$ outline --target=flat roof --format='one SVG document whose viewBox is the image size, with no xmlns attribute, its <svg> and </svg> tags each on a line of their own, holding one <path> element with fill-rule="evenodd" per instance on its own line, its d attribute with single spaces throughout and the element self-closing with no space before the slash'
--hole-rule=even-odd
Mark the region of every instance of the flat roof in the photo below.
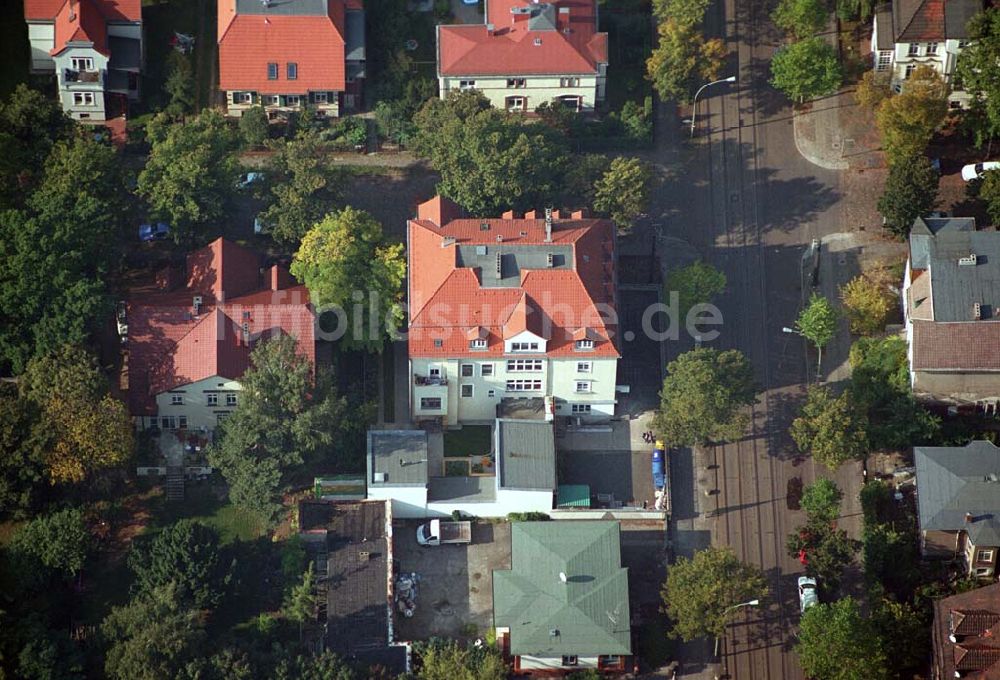
<svg viewBox="0 0 1000 680">
<path fill-rule="evenodd" d="M 367 457 L 367 484 L 371 487 L 419 486 L 426 487 L 428 479 L 428 455 L 427 434 L 422 430 L 370 430 L 368 434 Z"/>
<path fill-rule="evenodd" d="M 543 490 L 554 490 L 556 486 L 555 451 L 553 423 L 544 421 L 532 420 L 498 419 L 496 423 L 496 446 L 500 489 Z"/>
</svg>

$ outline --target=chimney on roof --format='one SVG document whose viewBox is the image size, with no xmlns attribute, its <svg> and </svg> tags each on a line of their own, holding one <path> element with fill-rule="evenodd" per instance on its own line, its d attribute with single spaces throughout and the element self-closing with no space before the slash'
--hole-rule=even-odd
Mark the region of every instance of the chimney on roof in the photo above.
<svg viewBox="0 0 1000 680">
<path fill-rule="evenodd" d="M 524 219 L 528 219 L 533 220 L 537 218 L 537 215 L 536 210 L 533 209 L 524 213 Z"/>
<path fill-rule="evenodd" d="M 974 520 L 974 516 L 970 513 L 966 513 L 964 518 L 966 523 L 972 523 Z"/>
<path fill-rule="evenodd" d="M 486 26 L 487 32 L 489 36 L 491 36 L 495 35 L 495 25 L 492 23 L 487 23 Z"/>
<path fill-rule="evenodd" d="M 203 301 L 201 295 L 194 295 L 192 302 L 192 314 L 195 318 L 199 315 L 201 306 Z"/>
<path fill-rule="evenodd" d="M 982 308 L 981 303 L 976 302 L 973 306 L 973 316 L 975 320 L 982 320 Z"/>
<path fill-rule="evenodd" d="M 582 209 L 571 212 L 572 219 L 582 219 L 586 218 L 588 213 L 586 209 Z"/>
<path fill-rule="evenodd" d="M 545 242 L 548 243 L 552 242 L 552 223 L 553 213 L 552 208 L 548 207 L 545 210 Z"/>
<path fill-rule="evenodd" d="M 514 213 L 511 209 L 502 213 L 501 218 L 507 220 L 514 219 Z"/>
<path fill-rule="evenodd" d="M 76 21 L 77 17 L 76 11 L 76 7 L 77 1 L 75 0 L 70 0 L 69 5 L 69 9 L 68 20 L 71 22 Z"/>
</svg>

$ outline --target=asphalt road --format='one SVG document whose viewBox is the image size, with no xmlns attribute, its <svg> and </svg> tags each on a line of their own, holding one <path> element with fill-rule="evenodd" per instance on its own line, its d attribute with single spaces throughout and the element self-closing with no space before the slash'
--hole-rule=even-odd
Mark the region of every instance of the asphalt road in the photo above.
<svg viewBox="0 0 1000 680">
<path fill-rule="evenodd" d="M 720 0 L 708 22 L 725 38 L 732 58 L 722 76 L 737 74 L 737 84 L 708 87 L 699 102 L 696 141 L 687 141 L 688 130 L 672 109 L 663 111 L 658 155 L 672 177 L 660 192 L 652 212 L 661 242 L 684 241 L 728 276 L 728 289 L 719 301 L 724 321 L 719 338 L 710 346 L 741 349 L 753 363 L 760 388 L 751 430 L 742 441 L 679 454 L 673 463 L 676 484 L 692 484 L 693 492 L 694 539 L 675 541 L 679 555 L 694 550 L 710 536 L 712 545 L 730 546 L 742 560 L 763 568 L 771 590 L 762 607 L 734 610 L 722 646 L 721 664 L 713 663 L 710 648 L 687 646 L 681 677 L 729 677 L 741 680 L 796 680 L 804 677 L 792 648 L 799 619 L 796 580 L 803 568 L 785 553 L 786 536 L 802 521 L 802 513 L 788 508 L 786 493 L 790 478 L 810 484 L 818 473 L 810 459 L 799 459 L 786 432 L 813 374 L 814 356 L 798 337 L 782 333 L 781 328 L 793 324 L 803 299 L 802 258 L 811 240 L 839 230 L 844 198 L 839 189 L 840 175 L 811 165 L 796 151 L 789 103 L 768 85 L 770 59 L 781 37 L 768 18 L 765 0 Z M 691 347 L 682 341 L 671 348 L 670 357 Z"/>
</svg>

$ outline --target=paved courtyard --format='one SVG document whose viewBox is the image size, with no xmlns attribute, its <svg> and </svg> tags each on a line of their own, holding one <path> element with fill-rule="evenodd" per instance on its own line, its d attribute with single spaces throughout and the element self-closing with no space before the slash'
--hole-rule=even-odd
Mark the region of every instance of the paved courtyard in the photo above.
<svg viewBox="0 0 1000 680">
<path fill-rule="evenodd" d="M 492 569 L 510 569 L 511 558 L 510 525 L 506 523 L 491 524 L 479 523 L 473 524 L 472 544 L 423 547 L 416 543 L 415 532 L 421 521 L 394 522 L 394 555 L 400 573 L 417 572 L 420 578 L 414 616 L 408 619 L 398 614 L 396 620 L 397 638 L 403 640 L 422 640 L 435 636 L 465 639 L 482 637 L 492 625 Z"/>
</svg>

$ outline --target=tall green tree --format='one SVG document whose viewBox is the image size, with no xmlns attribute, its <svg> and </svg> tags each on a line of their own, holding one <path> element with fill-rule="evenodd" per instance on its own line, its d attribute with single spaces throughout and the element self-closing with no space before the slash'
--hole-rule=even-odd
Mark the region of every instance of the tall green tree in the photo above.
<svg viewBox="0 0 1000 680">
<path fill-rule="evenodd" d="M 751 365 L 744 355 L 736 350 L 720 351 L 712 348 L 702 347 L 682 354 L 668 365 L 661 393 L 661 404 L 652 425 L 670 446 L 689 446 L 736 439 L 745 431 L 749 418 L 741 409 L 755 403 L 756 386 Z"/>
<path fill-rule="evenodd" d="M 262 146 L 267 140 L 269 136 L 269 127 L 270 125 L 267 114 L 262 106 L 253 106 L 243 112 L 239 122 L 239 128 L 243 143 L 246 148 L 253 149 Z"/>
<path fill-rule="evenodd" d="M 661 591 L 661 596 L 673 626 L 670 636 L 688 641 L 707 635 L 722 636 L 725 631 L 728 611 L 732 606 L 754 599 L 762 599 L 767 595 L 768 589 L 763 573 L 756 567 L 742 563 L 729 548 L 709 548 L 695 553 L 692 559 L 681 557 L 672 565 L 668 567 L 666 580 Z"/>
<path fill-rule="evenodd" d="M 818 35 L 826 27 L 829 20 L 829 11 L 822 0 L 780 0 L 772 15 L 772 19 L 777 26 L 785 31 L 795 38 L 801 40 Z"/>
<path fill-rule="evenodd" d="M 840 297 L 850 324 L 850 332 L 861 335 L 874 335 L 883 331 L 891 312 L 898 300 L 897 296 L 892 292 L 895 288 L 895 282 L 887 267 L 878 267 L 862 273 L 840 287 Z"/>
<path fill-rule="evenodd" d="M 1000 224 L 1000 171 L 993 170 L 985 172 L 979 190 L 979 197 L 986 203 L 987 211 L 995 226 Z"/>
<path fill-rule="evenodd" d="M 660 22 L 658 26 L 658 42 L 646 62 L 646 75 L 661 98 L 688 102 L 692 100 L 699 83 L 719 79 L 726 52 L 725 45 L 720 39 L 705 39 L 697 23 L 692 24 L 683 19 L 671 17 Z"/>
<path fill-rule="evenodd" d="M 141 595 L 150 593 L 158 587 L 172 582 L 175 587 L 174 596 L 196 609 L 211 609 L 219 604 L 232 577 L 233 561 L 227 560 L 220 547 L 218 531 L 199 522 L 182 519 L 149 538 L 139 537 L 128 555 L 128 564 L 135 577 L 133 588 L 135 593 Z"/>
<path fill-rule="evenodd" d="M 703 261 L 699 260 L 691 264 L 671 271 L 664 287 L 664 299 L 670 304 L 672 295 L 676 293 L 678 298 L 678 313 L 681 320 L 686 319 L 689 312 L 695 305 L 711 303 L 716 297 L 725 291 L 727 284 L 727 277 L 722 271 Z"/>
<path fill-rule="evenodd" d="M 251 352 L 251 366 L 243 376 L 240 402 L 232 413 L 220 426 L 217 439 L 208 449 L 208 460 L 218 468 L 228 483 L 230 499 L 239 507 L 257 513 L 264 519 L 273 519 L 279 508 L 278 495 L 288 480 L 287 475 L 297 466 L 321 452 L 335 449 L 336 439 L 351 427 L 367 427 L 367 421 L 363 412 L 350 423 L 346 423 L 346 400 L 337 397 L 331 381 L 321 379 L 315 385 L 309 361 L 297 353 L 295 338 L 282 335 L 262 342 Z"/>
<path fill-rule="evenodd" d="M 775 53 L 771 62 L 771 84 L 794 101 L 799 102 L 831 94 L 840 87 L 843 77 L 841 68 L 835 50 L 821 38 L 811 37 L 785 46 Z"/>
<path fill-rule="evenodd" d="M 419 650 L 421 667 L 417 674 L 417 680 L 505 680 L 510 674 L 498 650 L 488 646 L 466 648 L 453 641 L 435 639 L 422 646 Z"/>
<path fill-rule="evenodd" d="M 199 656 L 205 639 L 203 624 L 199 613 L 183 606 L 176 596 L 175 586 L 171 583 L 156 588 L 148 594 L 134 598 L 126 605 L 114 608 L 101 624 L 101 633 L 108 646 L 105 664 L 106 675 L 114 680 L 160 680 L 178 677 L 188 663 Z"/>
<path fill-rule="evenodd" d="M 804 558 L 806 574 L 817 579 L 818 585 L 823 592 L 836 592 L 845 569 L 853 560 L 858 548 L 857 542 L 851 539 L 843 529 L 839 529 L 832 523 L 821 518 L 810 518 L 807 523 L 788 536 L 787 549 L 790 557 Z"/>
<path fill-rule="evenodd" d="M 432 99 L 414 117 L 417 133 L 412 147 L 442 175 L 438 191 L 474 214 L 488 215 L 511 209 L 520 211 L 551 204 L 557 197 L 570 160 L 564 139 L 546 126 L 526 122 L 523 118 L 491 108 L 488 101 L 479 92 L 450 92 L 444 100 Z"/>
<path fill-rule="evenodd" d="M 836 397 L 826 386 L 813 385 L 809 388 L 806 402 L 799 417 L 792 422 L 790 433 L 800 451 L 811 454 L 815 459 L 833 470 L 848 460 L 864 458 L 868 450 L 868 440 L 866 436 L 864 414 L 855 404 L 851 394 L 846 392 Z"/>
<path fill-rule="evenodd" d="M 0 102 L 0 210 L 20 206 L 43 175 L 46 161 L 55 142 L 69 140 L 75 131 L 75 124 L 64 112 L 58 100 L 46 96 L 22 83 L 12 92 L 7 100 Z"/>
<path fill-rule="evenodd" d="M 947 113 L 947 99 L 948 87 L 939 73 L 931 66 L 918 66 L 904 82 L 902 92 L 898 95 L 885 99 L 877 108 L 875 117 L 882 139 L 882 145 L 890 165 L 907 161 L 923 154 L 935 131 L 944 120 Z"/>
<path fill-rule="evenodd" d="M 269 207 L 261 213 L 260 218 L 266 232 L 279 242 L 297 246 L 305 234 L 341 205 L 347 174 L 343 169 L 333 164 L 331 156 L 324 147 L 316 131 L 306 131 L 289 141 L 280 140 L 273 144 L 275 152 L 267 168 L 266 181 L 270 190 Z"/>
<path fill-rule="evenodd" d="M 147 202 L 155 218 L 170 223 L 172 235 L 176 242 L 192 242 L 200 230 L 225 219 L 239 173 L 239 168 L 234 153 L 238 147 L 238 136 L 222 115 L 215 110 L 207 109 L 188 121 L 158 128 L 147 128 L 151 143 L 151 150 L 145 167 L 139 175 L 137 191 Z"/>
<path fill-rule="evenodd" d="M 92 538 L 88 530 L 81 511 L 76 508 L 59 511 L 33 519 L 19 530 L 15 536 L 11 546 L 14 552 L 33 559 L 46 568 L 63 577 L 74 577 L 83 569 L 88 553 L 92 547 Z"/>
<path fill-rule="evenodd" d="M 169 54 L 166 60 L 167 76 L 163 87 L 168 99 L 168 103 L 165 110 L 172 116 L 179 117 L 193 110 L 195 102 L 194 80 L 191 58 L 186 54 L 173 50 Z"/>
<path fill-rule="evenodd" d="M 635 219 L 641 215 L 648 207 L 653 180 L 652 170 L 646 163 L 636 158 L 617 157 L 613 159 L 608 169 L 595 184 L 594 208 L 598 213 L 605 214 L 616 224 L 620 233 L 629 232 Z"/>
<path fill-rule="evenodd" d="M 1000 135 L 1000 73 L 996 67 L 1000 60 L 1000 8 L 989 7 L 975 16 L 967 24 L 969 43 L 959 54 L 955 72 L 955 89 L 962 89 L 972 95 L 969 113 L 965 116 L 971 126 L 977 146 L 981 146 Z"/>
<path fill-rule="evenodd" d="M 47 478 L 41 452 L 33 439 L 33 432 L 38 420 L 38 411 L 30 402 L 20 397 L 13 385 L 0 385 L 0 517 L 22 518 L 26 516 L 44 494 Z"/>
<path fill-rule="evenodd" d="M 834 522 L 840 515 L 840 506 L 843 494 L 834 482 L 828 479 L 821 478 L 805 488 L 801 500 L 801 506 L 809 518 L 828 523 Z"/>
<path fill-rule="evenodd" d="M 301 577 L 301 582 L 292 587 L 283 604 L 283 613 L 289 619 L 297 623 L 299 627 L 299 636 L 301 640 L 303 626 L 310 622 L 315 622 L 317 611 L 317 596 L 315 592 L 316 585 L 313 564 L 311 561 Z"/>
<path fill-rule="evenodd" d="M 832 340 L 836 332 L 838 314 L 827 298 L 817 293 L 812 293 L 808 305 L 801 311 L 795 325 L 796 329 L 800 335 L 812 342 L 820 352 Z"/>
<path fill-rule="evenodd" d="M 849 597 L 830 604 L 819 604 L 808 609 L 802 616 L 796 650 L 805 673 L 816 680 L 887 680 L 892 677 L 880 630 L 876 628 L 871 620 L 863 616 L 857 602 Z"/>
<path fill-rule="evenodd" d="M 402 322 L 402 284 L 405 277 L 406 265 L 402 244 L 390 244 L 384 236 L 382 227 L 369 213 L 349 207 L 329 215 L 306 234 L 291 264 L 291 272 L 308 287 L 312 303 L 318 308 L 333 307 L 342 310 L 338 323 L 343 323 L 340 341 L 346 348 L 380 352 L 386 338 L 392 335 Z M 361 306 L 361 325 L 357 324 L 356 306 Z"/>
</svg>

